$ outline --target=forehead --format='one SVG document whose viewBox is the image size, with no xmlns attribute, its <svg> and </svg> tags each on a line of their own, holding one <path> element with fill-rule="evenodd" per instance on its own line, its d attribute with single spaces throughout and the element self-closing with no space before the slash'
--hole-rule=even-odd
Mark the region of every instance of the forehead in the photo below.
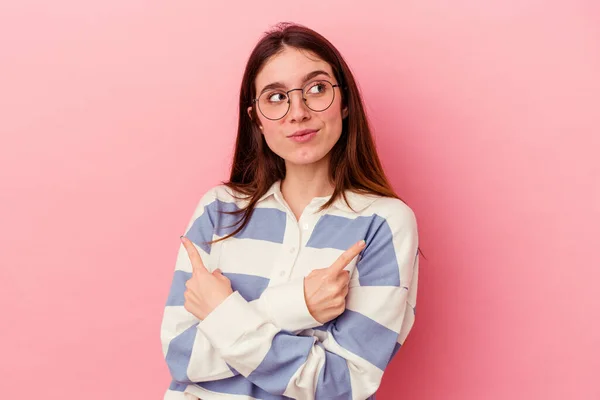
<svg viewBox="0 0 600 400">
<path fill-rule="evenodd" d="M 302 78 L 307 74 L 316 70 L 322 70 L 328 72 L 333 78 L 334 74 L 330 65 L 311 52 L 286 46 L 282 52 L 275 55 L 268 59 L 263 67 L 255 79 L 255 88 L 257 91 L 266 85 L 271 83 L 278 82 L 282 83 L 288 87 L 294 87 L 302 83 Z"/>
</svg>

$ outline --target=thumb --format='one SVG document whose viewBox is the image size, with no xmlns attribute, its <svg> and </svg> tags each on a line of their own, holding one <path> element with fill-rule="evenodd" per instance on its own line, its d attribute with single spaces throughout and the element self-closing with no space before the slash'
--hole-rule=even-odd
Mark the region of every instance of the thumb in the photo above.
<svg viewBox="0 0 600 400">
<path fill-rule="evenodd" d="M 225 283 L 230 286 L 231 286 L 231 282 L 229 278 L 227 276 L 223 275 L 222 271 L 219 269 L 215 269 L 217 270 L 213 271 L 214 276 L 219 280 Z"/>
</svg>

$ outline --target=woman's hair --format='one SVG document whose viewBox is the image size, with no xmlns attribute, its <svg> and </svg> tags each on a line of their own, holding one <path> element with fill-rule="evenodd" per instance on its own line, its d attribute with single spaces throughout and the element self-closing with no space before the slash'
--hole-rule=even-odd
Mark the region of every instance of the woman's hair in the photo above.
<svg viewBox="0 0 600 400">
<path fill-rule="evenodd" d="M 247 207 L 226 213 L 243 215 L 237 223 L 238 227 L 228 235 L 212 242 L 223 240 L 240 232 L 249 222 L 257 201 L 263 196 L 276 181 L 284 178 L 286 171 L 284 160 L 269 148 L 259 128 L 256 107 L 252 107 L 252 119 L 247 111 L 256 96 L 255 89 L 255 79 L 262 68 L 270 58 L 282 52 L 286 46 L 311 52 L 330 65 L 342 92 L 342 107 L 348 107 L 348 116 L 343 119 L 341 136 L 331 151 L 329 177 L 336 187 L 331 197 L 320 209 L 326 209 L 342 195 L 347 204 L 344 190 L 401 199 L 393 190 L 384 172 L 379 159 L 358 88 L 350 69 L 337 49 L 322 35 L 304 26 L 293 23 L 279 23 L 262 37 L 253 50 L 247 62 L 240 88 L 238 129 L 230 177 L 224 184 L 235 192 L 241 193 L 248 202 Z"/>
</svg>

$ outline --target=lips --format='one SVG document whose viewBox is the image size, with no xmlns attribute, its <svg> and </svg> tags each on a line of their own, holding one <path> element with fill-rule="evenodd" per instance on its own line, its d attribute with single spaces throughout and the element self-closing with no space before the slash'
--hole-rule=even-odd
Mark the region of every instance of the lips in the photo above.
<svg viewBox="0 0 600 400">
<path fill-rule="evenodd" d="M 318 131 L 315 129 L 303 129 L 305 130 L 300 130 L 287 137 L 293 138 L 294 137 L 299 137 L 314 133 Z"/>
<path fill-rule="evenodd" d="M 316 135 L 318 131 L 319 130 L 315 130 L 311 129 L 312 130 L 307 130 L 299 131 L 295 133 L 291 136 L 289 136 L 289 139 L 297 143 L 307 143 L 311 141 Z"/>
</svg>

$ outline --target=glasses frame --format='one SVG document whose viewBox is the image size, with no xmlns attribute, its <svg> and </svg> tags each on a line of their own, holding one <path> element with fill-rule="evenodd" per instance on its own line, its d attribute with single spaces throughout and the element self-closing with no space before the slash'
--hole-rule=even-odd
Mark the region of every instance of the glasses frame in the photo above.
<svg viewBox="0 0 600 400">
<path fill-rule="evenodd" d="M 263 93 L 258 97 L 253 99 L 252 102 L 252 106 L 257 105 L 256 107 L 265 118 L 269 120 L 274 121 L 282 119 L 287 115 L 291 107 L 291 96 L 288 94 L 291 92 L 300 90 L 302 93 L 302 99 L 306 107 L 312 111 L 317 112 L 322 112 L 330 108 L 335 100 L 335 88 L 338 87 L 342 90 L 342 85 L 338 84 L 334 84 L 326 79 L 319 79 L 315 81 L 307 83 L 304 87 L 300 88 L 296 88 L 283 92 L 286 94 L 288 107 L 286 111 L 282 117 L 273 119 L 266 116 L 262 111 L 260 107 L 260 103 L 258 101 L 261 96 L 267 92 Z M 304 89 L 312 83 L 316 82 L 326 82 L 332 86 L 333 90 L 333 96 L 331 101 L 329 105 L 325 108 L 321 110 L 315 110 L 308 106 L 306 102 L 307 100 L 304 96 Z"/>
</svg>

